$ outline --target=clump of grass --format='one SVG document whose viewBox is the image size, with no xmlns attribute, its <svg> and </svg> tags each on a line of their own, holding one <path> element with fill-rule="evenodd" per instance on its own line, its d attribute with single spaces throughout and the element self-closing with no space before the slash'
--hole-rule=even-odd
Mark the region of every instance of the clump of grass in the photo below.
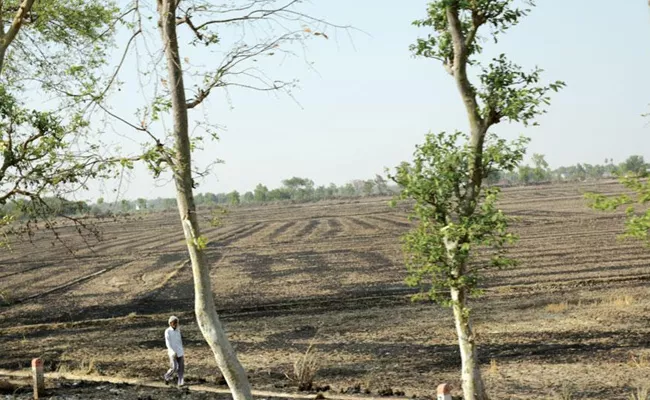
<svg viewBox="0 0 650 400">
<path fill-rule="evenodd" d="M 646 353 L 642 353 L 637 356 L 636 354 L 632 353 L 630 353 L 630 358 L 629 365 L 639 368 L 649 368 L 650 366 L 650 355 Z"/>
<path fill-rule="evenodd" d="M 630 394 L 627 398 L 629 400 L 650 400 L 650 389 L 646 386 L 639 386 L 641 387 L 637 387 L 635 392 Z"/>
<path fill-rule="evenodd" d="M 575 388 L 570 383 L 564 382 L 566 383 L 563 383 L 560 389 L 556 394 L 555 398 L 559 400 L 573 400 L 575 392 Z"/>
<path fill-rule="evenodd" d="M 635 303 L 635 298 L 629 295 L 622 295 L 624 296 L 620 296 L 612 297 L 609 302 L 610 305 L 621 308 L 629 306 Z"/>
<path fill-rule="evenodd" d="M 285 374 L 289 380 L 295 383 L 298 387 L 298 391 L 310 391 L 313 387 L 314 379 L 319 369 L 319 363 L 317 358 L 317 354 L 313 349 L 313 343 L 311 343 L 304 354 L 294 363 L 294 367 L 291 374 Z"/>
<path fill-rule="evenodd" d="M 13 302 L 13 298 L 11 294 L 8 290 L 0 290 L 0 304 L 7 305 L 11 305 Z"/>
<path fill-rule="evenodd" d="M 565 302 L 548 304 L 545 308 L 547 312 L 552 313 L 560 313 L 564 312 L 568 309 L 569 305 L 569 304 L 566 300 Z"/>
<path fill-rule="evenodd" d="M 95 372 L 96 372 L 95 362 L 93 358 L 89 360 L 83 359 L 81 362 L 79 367 L 80 371 L 86 374 L 91 374 Z"/>
<path fill-rule="evenodd" d="M 490 364 L 488 371 L 490 375 L 498 375 L 499 371 L 497 362 L 495 359 L 491 359 Z"/>
</svg>

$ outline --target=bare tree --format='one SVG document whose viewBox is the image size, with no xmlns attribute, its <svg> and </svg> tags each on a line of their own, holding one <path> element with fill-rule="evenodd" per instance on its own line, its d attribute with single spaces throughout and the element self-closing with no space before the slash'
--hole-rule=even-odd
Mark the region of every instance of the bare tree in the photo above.
<svg viewBox="0 0 650 400">
<path fill-rule="evenodd" d="M 291 48 L 300 48 L 308 38 L 319 37 L 328 38 L 325 28 L 344 28 L 307 15 L 298 9 L 300 1 L 254 0 L 217 5 L 211 2 L 183 0 L 156 0 L 156 27 L 147 24 L 148 18 L 143 15 L 150 10 L 137 0 L 133 4 L 133 32 L 117 70 L 125 68 L 124 60 L 135 38 L 142 37 L 150 59 L 145 74 L 138 65 L 140 75 L 154 75 L 161 84 L 153 89 L 153 100 L 138 113 L 138 123 L 130 122 L 128 118 L 119 115 L 104 101 L 98 105 L 110 116 L 147 135 L 149 148 L 143 158 L 156 176 L 170 170 L 176 189 L 176 200 L 194 275 L 195 312 L 199 328 L 212 351 L 216 361 L 236 400 L 252 399 L 250 385 L 246 374 L 227 338 L 216 311 L 210 277 L 210 270 L 205 258 L 207 238 L 201 234 L 193 192 L 199 178 L 205 173 L 193 165 L 192 152 L 203 138 L 192 135 L 190 111 L 201 108 L 205 102 L 217 89 L 240 88 L 271 92 L 280 91 L 287 93 L 295 86 L 295 81 L 271 79 L 254 61 L 263 56 L 270 57 L 277 53 L 286 56 L 296 54 Z M 221 62 L 203 68 L 193 65 L 180 53 L 198 46 L 204 51 L 218 50 L 211 54 L 221 56 Z M 161 40 L 158 50 L 152 51 L 148 35 L 157 27 Z M 216 139 L 215 124 L 196 123 L 196 127 Z M 172 131 L 166 134 L 165 119 L 171 120 Z M 154 130 L 157 123 L 161 123 L 162 131 Z M 249 34 L 250 29 L 255 32 L 255 36 Z M 185 33 L 178 32 L 185 27 Z"/>
</svg>

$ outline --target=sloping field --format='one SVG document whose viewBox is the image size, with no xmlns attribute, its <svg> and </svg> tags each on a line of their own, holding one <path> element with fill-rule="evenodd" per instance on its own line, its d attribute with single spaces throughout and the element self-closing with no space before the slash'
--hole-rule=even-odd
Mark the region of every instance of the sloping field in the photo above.
<svg viewBox="0 0 650 400">
<path fill-rule="evenodd" d="M 458 383 L 459 361 L 450 311 L 432 304 L 412 304 L 407 296 L 414 291 L 403 284 L 405 271 L 398 237 L 410 228 L 403 207 L 390 209 L 386 197 L 310 204 L 243 207 L 229 211 L 221 228 L 209 226 L 210 213 L 204 212 L 204 234 L 209 238 L 207 253 L 217 305 L 254 385 L 262 388 L 289 384 L 284 375 L 312 339 L 322 365 L 317 380 L 338 390 L 359 383 L 375 392 L 387 386 L 420 396 L 432 394 L 438 382 Z M 485 296 L 473 305 L 487 384 L 494 398 L 543 398 L 568 382 L 576 388 L 575 398 L 616 398 L 650 376 L 650 302 L 647 282 L 650 278 L 650 251 L 639 243 L 615 240 L 623 228 L 622 215 L 589 211 L 583 198 L 584 191 L 621 192 L 617 183 L 611 182 L 597 184 L 557 185 L 505 189 L 501 205 L 511 215 L 519 218 L 514 228 L 522 239 L 511 251 L 521 264 L 513 269 L 490 272 L 484 281 Z M 61 237 L 77 253 L 71 254 L 44 233 L 0 255 L 0 292 L 11 305 L 0 308 L 0 368 L 25 368 L 33 356 L 41 355 L 53 369 L 91 369 L 93 373 L 157 378 L 166 368 L 162 335 L 169 313 L 181 316 L 190 378 L 214 380 L 215 366 L 194 322 L 192 281 L 177 213 L 148 215 L 125 222 L 102 222 L 104 240 L 86 247 L 72 228 L 62 228 Z"/>
</svg>

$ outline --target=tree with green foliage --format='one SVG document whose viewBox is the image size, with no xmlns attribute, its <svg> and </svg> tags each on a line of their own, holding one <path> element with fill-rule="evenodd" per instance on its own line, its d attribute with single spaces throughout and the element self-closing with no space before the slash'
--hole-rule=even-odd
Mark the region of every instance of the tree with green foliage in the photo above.
<svg viewBox="0 0 650 400">
<path fill-rule="evenodd" d="M 242 198 L 242 201 L 245 203 L 251 203 L 255 201 L 255 198 L 253 193 L 254 192 L 249 191 L 245 192 Z"/>
<path fill-rule="evenodd" d="M 264 202 L 267 200 L 268 192 L 269 192 L 268 188 L 260 183 L 255 187 L 254 192 L 254 198 L 256 202 Z"/>
<path fill-rule="evenodd" d="M 290 194 L 291 199 L 298 201 L 304 201 L 311 200 L 314 192 L 314 183 L 311 179 L 305 178 L 296 177 L 292 177 L 292 178 L 281 181 L 286 189 Z"/>
<path fill-rule="evenodd" d="M 643 156 L 639 155 L 630 155 L 619 167 L 620 173 L 624 174 L 628 174 L 638 176 L 643 176 L 647 174 L 647 170 L 649 166 L 645 161 Z"/>
<path fill-rule="evenodd" d="M 365 180 L 363 184 L 363 194 L 364 196 L 368 196 L 372 195 L 373 191 L 375 187 L 375 183 L 374 180 Z"/>
<path fill-rule="evenodd" d="M 227 194 L 228 202 L 232 205 L 239 205 L 241 201 L 240 195 L 238 191 L 235 190 Z"/>
<path fill-rule="evenodd" d="M 638 176 L 624 176 L 620 178 L 621 184 L 631 193 L 614 196 L 607 196 L 602 194 L 591 192 L 585 195 L 590 201 L 589 207 L 596 210 L 605 211 L 614 211 L 625 206 L 625 229 L 623 233 L 620 237 L 636 239 L 645 241 L 650 247 L 650 242 L 648 239 L 648 233 L 650 229 L 650 209 L 646 206 L 650 201 L 650 180 L 644 179 Z"/>
<path fill-rule="evenodd" d="M 404 163 L 396 169 L 393 179 L 403 188 L 399 198 L 416 200 L 413 212 L 419 225 L 403 239 L 409 275 L 408 283 L 414 285 L 431 283 L 431 289 L 424 295 L 452 306 L 461 355 L 464 400 L 483 400 L 487 398 L 480 372 L 468 298 L 476 290 L 482 270 L 491 266 L 500 267 L 511 265 L 511 261 L 502 254 L 503 247 L 516 238 L 507 231 L 507 218 L 495 205 L 498 189 L 482 187 L 484 180 L 493 169 L 512 171 L 523 157 L 525 139 L 510 144 L 487 133 L 490 128 L 502 121 L 534 123 L 537 116 L 545 112 L 544 107 L 549 104 L 548 91 L 561 89 L 563 82 L 540 85 L 540 68 L 527 73 L 502 54 L 485 65 L 478 57 L 482 50 L 481 31 L 497 40 L 500 35 L 519 23 L 529 10 L 513 7 L 514 0 L 437 0 L 429 3 L 426 18 L 414 22 L 415 26 L 433 29 L 433 33 L 418 40 L 411 48 L 415 55 L 439 60 L 454 79 L 467 113 L 470 135 L 452 134 L 428 135 L 424 144 L 416 148 L 414 163 Z M 493 251 L 491 262 L 481 262 L 472 257 L 476 246 L 485 246 Z M 475 68 L 479 84 L 471 84 L 468 68 Z"/>
<path fill-rule="evenodd" d="M 86 182 L 91 179 L 114 177 L 115 169 L 131 161 L 126 159 L 106 158 L 89 132 L 85 106 L 97 96 L 101 97 L 100 88 L 106 88 L 111 81 L 110 77 L 103 79 L 100 74 L 100 67 L 105 65 L 107 52 L 113 42 L 113 25 L 119 19 L 118 10 L 113 1 L 83 0 L 68 2 L 49 0 L 0 0 L 0 206 L 12 201 L 21 207 L 29 207 L 26 213 L 47 220 L 55 213 L 43 199 L 47 197 L 62 197 L 66 193 L 86 188 Z M 24 106 L 31 98 L 56 95 L 57 101 L 48 109 L 31 109 Z M 51 228 L 58 239 L 54 224 L 49 220 L 44 226 Z M 80 226 L 85 226 L 79 220 L 73 219 Z"/>
<path fill-rule="evenodd" d="M 533 168 L 532 173 L 532 177 L 535 182 L 540 182 L 549 181 L 551 176 L 548 162 L 545 160 L 545 156 L 541 154 L 534 153 L 532 157 Z"/>
<path fill-rule="evenodd" d="M 339 192 L 341 196 L 346 197 L 351 197 L 355 196 L 357 192 L 355 187 L 351 182 L 347 183 L 343 186 L 339 188 Z"/>
<path fill-rule="evenodd" d="M 137 206 L 139 210 L 146 210 L 147 208 L 147 199 L 142 198 L 138 198 L 136 201 Z"/>
<path fill-rule="evenodd" d="M 532 180 L 534 179 L 533 168 L 527 165 L 520 165 L 517 169 L 517 177 L 519 182 L 525 185 L 529 184 L 534 181 Z"/>
<path fill-rule="evenodd" d="M 377 174 L 375 176 L 374 182 L 375 186 L 377 189 L 377 193 L 380 195 L 385 195 L 390 194 L 390 190 L 388 187 L 386 179 L 382 176 Z"/>
</svg>

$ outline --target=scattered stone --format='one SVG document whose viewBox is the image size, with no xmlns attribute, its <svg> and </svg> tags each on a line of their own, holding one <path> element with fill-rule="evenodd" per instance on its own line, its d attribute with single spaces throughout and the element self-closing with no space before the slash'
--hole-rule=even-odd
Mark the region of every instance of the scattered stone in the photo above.
<svg viewBox="0 0 650 400">
<path fill-rule="evenodd" d="M 315 397 L 315 400 L 324 400 L 325 398 L 325 397 L 322 393 L 318 393 Z"/>
<path fill-rule="evenodd" d="M 396 390 L 395 392 L 394 390 L 394 395 L 397 396 L 405 396 L 405 392 L 400 390 Z"/>
<path fill-rule="evenodd" d="M 384 397 L 393 396 L 394 394 L 393 389 L 389 387 L 387 388 L 383 388 L 379 390 L 378 391 L 378 395 Z"/>
</svg>

